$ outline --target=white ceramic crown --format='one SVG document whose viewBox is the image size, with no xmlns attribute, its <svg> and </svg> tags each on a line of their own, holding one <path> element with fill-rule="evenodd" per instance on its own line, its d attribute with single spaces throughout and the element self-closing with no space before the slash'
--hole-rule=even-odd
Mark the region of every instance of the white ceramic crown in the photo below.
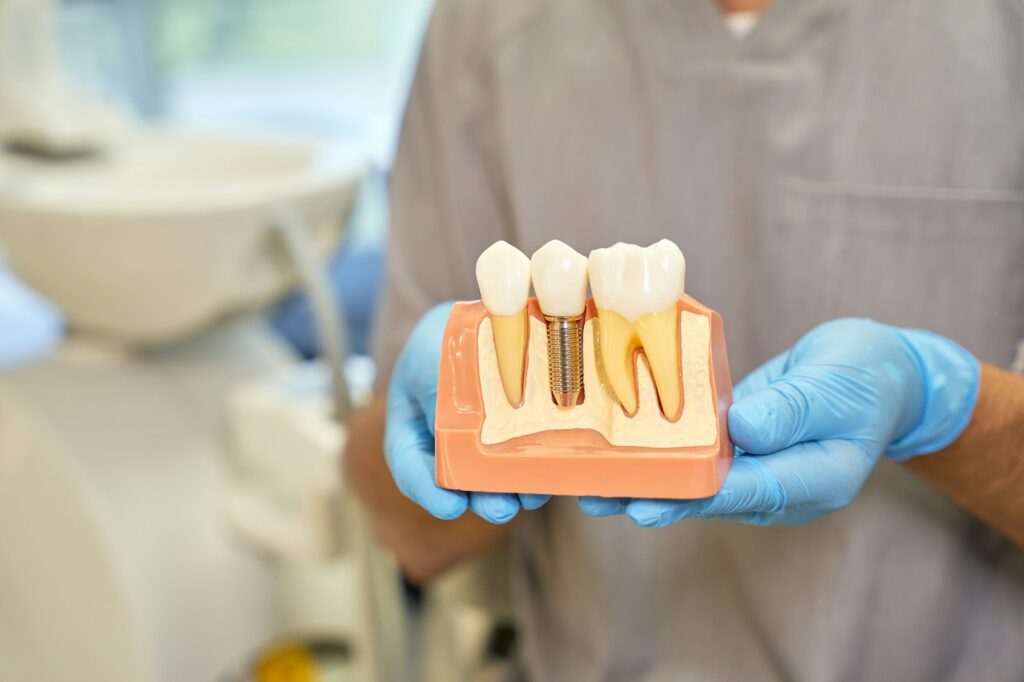
<svg viewBox="0 0 1024 682">
<path fill-rule="evenodd" d="M 495 243 L 482 252 L 476 263 L 476 276 L 483 304 L 491 315 L 506 316 L 515 314 L 526 308 L 530 287 L 530 260 L 522 251 L 502 240 Z"/>
<path fill-rule="evenodd" d="M 589 265 L 590 284 L 597 308 L 616 312 L 631 322 L 647 314 L 659 312 L 673 305 L 684 290 L 685 260 L 681 250 L 671 241 L 664 239 L 647 247 L 620 242 L 608 248 L 596 249 L 589 254 Z"/>
<path fill-rule="evenodd" d="M 531 275 L 540 308 L 545 315 L 555 317 L 574 317 L 583 313 L 585 306 L 588 281 L 588 265 L 587 258 L 559 240 L 552 240 L 536 251 L 531 258 Z"/>
</svg>

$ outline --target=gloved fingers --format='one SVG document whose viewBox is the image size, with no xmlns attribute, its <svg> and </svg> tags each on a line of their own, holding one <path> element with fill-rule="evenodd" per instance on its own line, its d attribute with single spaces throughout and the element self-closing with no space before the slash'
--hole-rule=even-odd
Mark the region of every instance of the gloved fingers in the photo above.
<svg viewBox="0 0 1024 682">
<path fill-rule="evenodd" d="M 780 482 L 787 495 L 785 523 L 798 524 L 844 507 L 852 501 L 873 469 L 881 453 L 878 444 L 845 439 L 832 439 L 798 444 L 773 455 L 748 458 L 763 463 Z M 772 511 L 761 509 L 754 509 L 750 511 Z"/>
<path fill-rule="evenodd" d="M 468 504 L 467 496 L 464 492 L 445 489 L 438 486 L 435 481 L 434 468 L 435 462 L 433 452 L 424 448 L 415 441 L 411 441 L 406 445 L 400 444 L 401 451 L 396 455 L 399 465 L 391 470 L 397 486 L 402 493 L 439 519 L 448 520 L 458 518 L 466 511 Z"/>
<path fill-rule="evenodd" d="M 868 416 L 877 411 L 882 400 L 868 382 L 859 381 L 854 375 L 829 371 L 825 368 L 814 367 L 790 372 L 766 386 L 749 393 L 730 407 L 728 418 L 730 435 L 734 443 L 746 453 L 762 455 L 777 452 L 796 444 L 850 435 L 871 420 Z"/>
<path fill-rule="evenodd" d="M 663 500 L 645 500 L 646 502 L 659 503 L 648 507 L 638 505 L 627 514 L 639 526 L 657 528 L 667 526 L 687 518 L 700 518 L 691 514 L 687 507 L 686 501 L 675 502 Z M 740 512 L 732 514 L 719 514 L 708 517 L 704 520 L 738 523 L 746 525 L 767 526 L 786 522 L 786 511 L 780 512 Z"/>
<path fill-rule="evenodd" d="M 413 397 L 421 410 L 430 432 L 434 432 L 439 364 L 444 331 L 452 307 L 452 303 L 444 303 L 436 306 L 426 313 L 417 324 L 396 363 L 392 378 L 391 389 L 399 391 Z"/>
<path fill-rule="evenodd" d="M 786 492 L 781 483 L 760 458 L 741 456 L 735 458 L 726 480 L 718 493 L 712 497 L 690 500 L 661 500 L 641 499 L 633 500 L 627 505 L 626 514 L 639 525 L 649 527 L 660 527 L 674 523 L 684 518 L 709 518 L 733 514 L 765 511 L 774 512 L 784 508 L 787 500 Z"/>
<path fill-rule="evenodd" d="M 521 505 L 524 510 L 531 511 L 537 509 L 547 503 L 551 497 L 550 495 L 533 494 L 517 494 Z"/>
<path fill-rule="evenodd" d="M 671 525 L 685 518 L 703 518 L 693 514 L 689 501 L 647 500 L 636 500 L 626 511 L 627 515 L 638 525 L 645 527 L 659 528 Z M 723 521 L 752 525 L 765 526 L 781 522 L 786 512 L 756 512 L 725 513 L 704 517 L 708 520 Z"/>
<path fill-rule="evenodd" d="M 401 492 L 436 517 L 442 519 L 453 519 L 462 515 L 469 504 L 465 493 L 440 488 L 435 481 L 434 437 L 428 429 L 418 404 L 411 396 L 392 391 L 388 403 L 387 424 L 385 434 L 385 456 L 396 485 Z"/>
<path fill-rule="evenodd" d="M 769 513 L 763 512 L 744 512 L 746 513 L 726 514 L 719 515 L 709 520 L 714 521 L 737 523 L 745 525 L 752 525 L 764 527 L 783 522 L 784 512 Z"/>
<path fill-rule="evenodd" d="M 401 455 L 407 452 L 408 447 L 398 447 L 411 439 L 418 439 L 423 441 L 422 447 L 433 449 L 433 436 L 427 427 L 425 419 L 417 400 L 407 392 L 393 379 L 389 388 L 386 415 L 384 447 L 386 460 L 394 475 L 401 462 Z"/>
<path fill-rule="evenodd" d="M 583 496 L 578 499 L 578 503 L 584 512 L 591 516 L 600 517 L 615 515 L 624 513 L 630 498 L 610 498 L 591 496 Z"/>
<path fill-rule="evenodd" d="M 763 364 L 746 376 L 740 383 L 733 387 L 733 401 L 737 402 L 754 392 L 767 386 L 778 379 L 784 374 L 786 363 L 790 354 L 787 350 Z"/>
<path fill-rule="evenodd" d="M 719 493 L 712 497 L 693 500 L 678 500 L 581 497 L 579 502 L 584 511 L 594 516 L 607 516 L 626 513 L 637 525 L 648 527 L 663 527 L 688 517 L 714 517 L 731 514 L 749 514 L 754 510 L 765 510 L 777 511 L 785 506 L 785 492 L 766 466 L 756 459 L 740 455 L 735 458 L 729 474 Z"/>
<path fill-rule="evenodd" d="M 799 524 L 844 507 L 855 497 L 872 469 L 877 456 L 853 441 L 833 440 L 798 444 L 772 455 L 736 457 L 719 494 L 703 499 L 674 501 L 637 499 L 629 503 L 625 512 L 640 526 L 660 527 L 687 518 L 704 518 L 729 519 L 761 525 L 773 523 Z"/>
<path fill-rule="evenodd" d="M 512 520 L 517 514 L 521 507 L 518 496 L 513 494 L 478 492 L 470 494 L 469 499 L 470 508 L 480 517 L 493 524 L 503 524 Z"/>
<path fill-rule="evenodd" d="M 625 507 L 624 513 L 638 525 L 643 527 L 658 528 L 671 525 L 688 516 L 689 505 L 690 501 L 677 501 L 657 499 L 636 499 L 629 502 Z"/>
</svg>

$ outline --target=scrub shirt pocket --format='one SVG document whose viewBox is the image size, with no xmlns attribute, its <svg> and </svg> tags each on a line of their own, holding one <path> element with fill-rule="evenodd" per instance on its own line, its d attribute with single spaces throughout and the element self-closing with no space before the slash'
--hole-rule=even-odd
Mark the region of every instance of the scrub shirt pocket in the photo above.
<svg viewBox="0 0 1024 682">
<path fill-rule="evenodd" d="M 837 316 L 862 316 L 901 326 L 925 328 L 954 339 L 987 361 L 1008 366 L 1017 342 L 1024 337 L 1024 190 L 985 190 L 851 185 L 789 178 L 783 181 L 774 218 L 763 244 L 767 263 L 795 263 L 774 273 L 779 305 L 785 306 L 788 319 L 798 319 L 804 329 Z"/>
</svg>

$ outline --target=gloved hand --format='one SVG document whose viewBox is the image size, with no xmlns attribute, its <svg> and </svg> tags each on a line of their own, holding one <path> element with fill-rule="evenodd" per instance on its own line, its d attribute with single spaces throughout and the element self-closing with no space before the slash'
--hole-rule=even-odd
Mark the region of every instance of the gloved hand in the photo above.
<svg viewBox="0 0 1024 682">
<path fill-rule="evenodd" d="M 729 416 L 729 432 L 738 452 L 720 493 L 708 498 L 683 501 L 580 498 L 582 509 L 595 516 L 625 513 L 641 526 L 660 527 L 688 518 L 719 518 L 754 524 L 799 524 L 843 508 L 853 500 L 882 454 L 898 460 L 940 450 L 956 439 L 968 423 L 978 394 L 980 367 L 976 359 L 953 342 L 925 331 L 901 329 L 862 319 L 841 319 L 822 324 L 805 335 L 793 348 L 758 368 L 737 387 Z"/>
<path fill-rule="evenodd" d="M 535 509 L 544 504 L 550 496 L 485 493 L 468 493 L 443 489 L 436 484 L 434 428 L 439 364 L 444 331 L 452 304 L 446 303 L 434 307 L 419 321 L 400 354 L 389 386 L 385 438 L 385 454 L 393 477 L 400 491 L 437 518 L 449 520 L 460 517 L 468 507 L 481 517 L 493 523 L 505 523 L 515 517 L 520 508 Z"/>
</svg>

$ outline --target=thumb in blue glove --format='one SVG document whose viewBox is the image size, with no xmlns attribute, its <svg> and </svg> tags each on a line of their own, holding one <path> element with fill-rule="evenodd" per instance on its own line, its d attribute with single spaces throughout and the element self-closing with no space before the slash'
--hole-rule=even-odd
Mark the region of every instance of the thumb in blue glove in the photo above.
<svg viewBox="0 0 1024 682">
<path fill-rule="evenodd" d="M 596 516 L 625 513 L 640 525 L 658 527 L 687 518 L 720 518 L 755 524 L 799 524 L 847 506 L 854 498 L 883 453 L 897 460 L 942 449 L 956 438 L 968 424 L 977 396 L 980 368 L 976 359 L 953 342 L 928 332 L 900 329 L 861 319 L 843 319 L 826 323 L 809 332 L 789 351 L 764 364 L 736 388 L 736 400 L 729 413 L 730 436 L 739 450 L 721 490 L 714 497 L 684 501 L 581 498 L 582 509 Z"/>
<path fill-rule="evenodd" d="M 413 330 L 398 359 L 389 385 L 385 435 L 385 453 L 390 470 L 397 486 L 402 493 L 438 518 L 448 520 L 458 518 L 469 508 L 482 518 L 493 523 L 505 523 L 515 517 L 520 509 L 535 509 L 544 504 L 550 496 L 488 493 L 470 493 L 445 489 L 437 486 L 435 476 L 435 447 L 434 436 L 438 373 L 444 330 L 453 304 L 445 302 L 428 311 Z"/>
</svg>

